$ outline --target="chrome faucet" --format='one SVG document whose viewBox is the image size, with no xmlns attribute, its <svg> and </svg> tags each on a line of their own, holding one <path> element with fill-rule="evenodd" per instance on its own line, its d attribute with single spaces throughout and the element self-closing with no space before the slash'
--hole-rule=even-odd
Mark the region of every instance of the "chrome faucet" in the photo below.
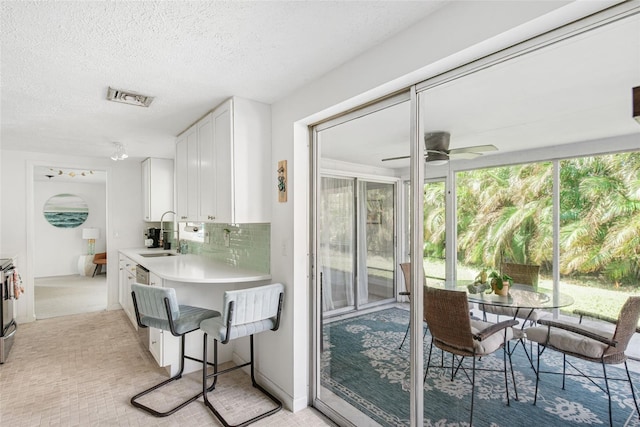
<svg viewBox="0 0 640 427">
<path fill-rule="evenodd" d="M 159 246 L 164 248 L 164 232 L 163 228 L 164 222 L 163 224 L 163 219 L 166 214 L 170 213 L 174 214 L 174 219 L 176 214 L 174 211 L 169 210 L 165 212 L 161 215 L 160 224 L 161 225 L 160 230 Z M 179 244 L 179 233 L 178 235 L 178 246 Z"/>
</svg>

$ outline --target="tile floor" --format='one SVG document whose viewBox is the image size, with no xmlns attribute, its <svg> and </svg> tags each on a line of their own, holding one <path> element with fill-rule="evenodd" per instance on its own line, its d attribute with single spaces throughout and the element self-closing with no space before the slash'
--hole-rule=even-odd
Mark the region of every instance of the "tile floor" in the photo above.
<svg viewBox="0 0 640 427">
<path fill-rule="evenodd" d="M 129 402 L 131 396 L 166 378 L 166 372 L 157 366 L 151 355 L 139 343 L 136 333 L 122 310 L 88 313 L 47 319 L 20 325 L 8 361 L 0 367 L 0 425 L 7 426 L 213 426 L 221 425 L 204 406 L 201 398 L 169 417 L 156 418 L 132 406 Z M 256 400 L 248 376 L 240 370 L 221 377 L 215 391 L 209 395 L 223 411 L 232 423 L 239 422 L 263 405 L 271 405 L 270 401 Z M 151 397 L 146 397 L 144 403 L 157 406 L 159 410 L 165 410 L 180 397 L 188 397 L 199 392 L 201 376 L 198 372 L 186 376 Z M 334 425 L 311 407 L 295 413 L 283 410 L 253 425 L 259 426 L 329 426 Z M 238 379 L 242 386 L 232 386 Z"/>
</svg>

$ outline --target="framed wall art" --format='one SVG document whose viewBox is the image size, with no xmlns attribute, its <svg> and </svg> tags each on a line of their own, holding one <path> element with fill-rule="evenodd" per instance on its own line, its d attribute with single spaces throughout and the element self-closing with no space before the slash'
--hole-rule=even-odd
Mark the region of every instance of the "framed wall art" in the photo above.
<svg viewBox="0 0 640 427">
<path fill-rule="evenodd" d="M 79 196 L 71 194 L 57 194 L 48 199 L 44 204 L 43 213 L 46 220 L 53 226 L 61 228 L 74 228 L 78 227 L 84 223 L 88 217 L 89 211 L 87 203 Z"/>
</svg>

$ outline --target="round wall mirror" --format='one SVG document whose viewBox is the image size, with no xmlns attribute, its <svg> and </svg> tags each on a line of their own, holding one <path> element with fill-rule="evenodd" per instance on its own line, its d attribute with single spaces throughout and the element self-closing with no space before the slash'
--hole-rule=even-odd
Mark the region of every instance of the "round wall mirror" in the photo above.
<svg viewBox="0 0 640 427">
<path fill-rule="evenodd" d="M 48 199 L 44 206 L 43 213 L 46 220 L 53 226 L 63 228 L 74 228 L 80 226 L 86 221 L 89 212 L 87 203 L 80 196 L 69 194 L 58 194 Z"/>
</svg>

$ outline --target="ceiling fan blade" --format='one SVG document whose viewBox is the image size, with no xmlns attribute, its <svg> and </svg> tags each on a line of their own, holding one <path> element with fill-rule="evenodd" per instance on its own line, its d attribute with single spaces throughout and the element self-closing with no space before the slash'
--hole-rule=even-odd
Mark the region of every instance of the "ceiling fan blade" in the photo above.
<svg viewBox="0 0 640 427">
<path fill-rule="evenodd" d="M 380 161 L 388 161 L 404 159 L 410 158 L 410 156 L 399 156 L 397 157 L 385 158 Z"/>
<path fill-rule="evenodd" d="M 497 147 L 491 144 L 464 147 L 448 150 L 431 148 L 431 146 L 436 144 L 432 141 L 437 141 L 438 146 L 442 146 L 445 142 L 448 146 L 448 133 L 442 132 L 429 133 L 427 138 L 425 138 L 427 148 L 425 148 L 425 159 L 427 162 L 432 161 L 436 161 L 447 160 L 449 157 L 459 159 L 472 159 L 482 155 L 483 152 L 498 151 Z M 410 156 L 400 156 L 398 157 L 394 157 L 382 159 L 382 161 L 390 161 L 410 158 Z"/>
<path fill-rule="evenodd" d="M 461 151 L 463 152 L 454 152 L 454 150 L 452 150 L 451 154 L 450 152 L 450 157 L 456 159 L 473 159 L 482 155 L 481 153 L 471 152 Z"/>
<path fill-rule="evenodd" d="M 449 152 L 450 154 L 467 153 L 479 153 L 491 151 L 497 151 L 498 149 L 496 146 L 490 144 L 486 145 L 479 145 L 475 146 L 463 147 L 455 149 L 451 149 Z"/>
</svg>

